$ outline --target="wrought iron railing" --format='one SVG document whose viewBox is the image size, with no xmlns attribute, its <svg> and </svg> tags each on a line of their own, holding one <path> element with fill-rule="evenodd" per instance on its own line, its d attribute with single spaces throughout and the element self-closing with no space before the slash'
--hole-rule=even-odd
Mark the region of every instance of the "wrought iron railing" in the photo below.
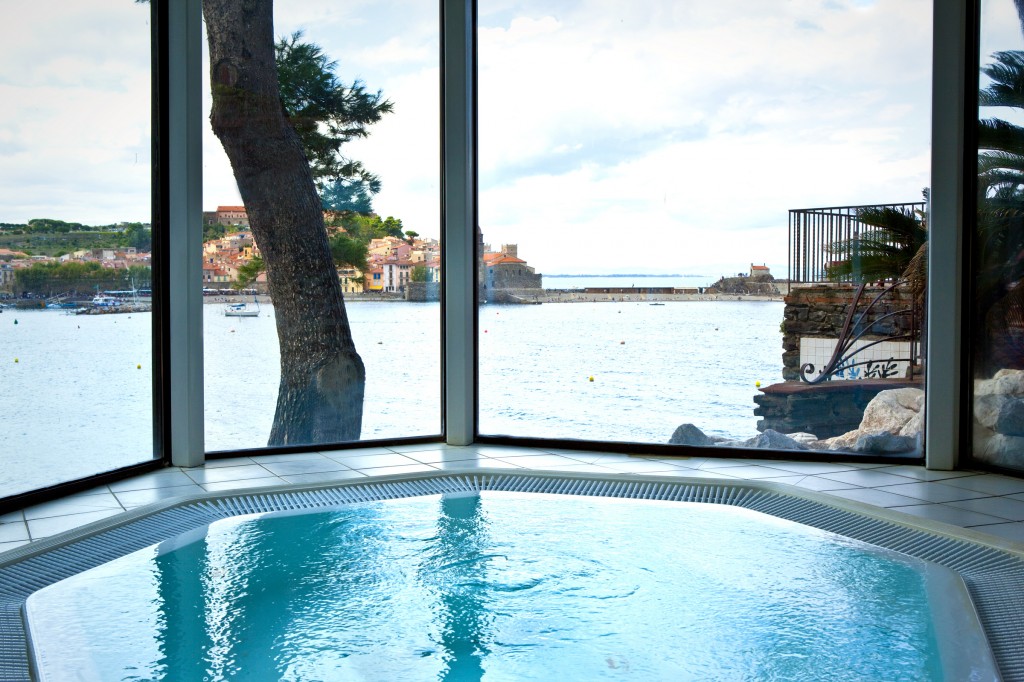
<svg viewBox="0 0 1024 682">
<path fill-rule="evenodd" d="M 864 378 L 890 378 L 889 366 L 899 362 L 907 362 L 909 366 L 908 376 L 912 377 L 919 366 L 922 353 L 923 304 L 921 300 L 911 292 L 908 280 L 900 279 L 879 290 L 865 306 L 866 283 L 859 285 L 851 302 L 833 354 L 821 371 L 812 377 L 816 367 L 811 363 L 802 364 L 799 376 L 804 383 L 815 384 L 827 381 L 839 373 L 858 367 L 867 367 Z M 870 349 L 882 343 L 901 340 L 910 341 L 908 357 L 891 357 L 879 363 L 878 359 L 856 359 Z M 893 308 L 884 313 L 886 307 Z"/>
<path fill-rule="evenodd" d="M 891 208 L 904 211 L 924 211 L 926 206 L 924 202 L 799 209 L 789 210 L 788 278 L 790 282 L 827 282 L 826 272 L 829 265 L 853 258 L 852 246 L 864 227 L 858 218 L 860 210 Z"/>
</svg>

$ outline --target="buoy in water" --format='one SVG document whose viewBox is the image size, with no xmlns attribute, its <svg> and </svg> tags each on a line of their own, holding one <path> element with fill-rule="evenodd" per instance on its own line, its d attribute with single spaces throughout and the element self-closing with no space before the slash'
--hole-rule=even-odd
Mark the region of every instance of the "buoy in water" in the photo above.
<svg viewBox="0 0 1024 682">
<path fill-rule="evenodd" d="M 760 388 L 761 384 L 761 382 L 759 381 L 755 381 L 755 387 Z"/>
<path fill-rule="evenodd" d="M 592 376 L 589 377 L 589 382 L 594 382 L 594 377 Z"/>
<path fill-rule="evenodd" d="M 141 364 L 137 364 L 137 369 L 141 369 Z"/>
<path fill-rule="evenodd" d="M 15 364 L 18 364 L 19 363 L 19 359 L 17 358 L 14 359 Z"/>
</svg>

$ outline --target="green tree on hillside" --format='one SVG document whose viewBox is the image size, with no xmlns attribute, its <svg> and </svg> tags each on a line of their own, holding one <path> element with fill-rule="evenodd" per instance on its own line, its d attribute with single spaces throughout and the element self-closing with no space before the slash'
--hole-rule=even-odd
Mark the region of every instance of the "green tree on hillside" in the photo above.
<svg viewBox="0 0 1024 682">
<path fill-rule="evenodd" d="M 344 233 L 336 233 L 330 239 L 331 251 L 335 264 L 341 267 L 351 267 L 365 273 L 368 268 L 367 262 L 368 250 L 366 243 L 352 238 Z"/>
</svg>

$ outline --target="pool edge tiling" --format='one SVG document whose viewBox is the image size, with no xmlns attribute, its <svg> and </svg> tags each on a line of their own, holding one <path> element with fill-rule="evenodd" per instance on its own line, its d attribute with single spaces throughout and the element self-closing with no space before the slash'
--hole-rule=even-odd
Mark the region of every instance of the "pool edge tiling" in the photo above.
<svg viewBox="0 0 1024 682">
<path fill-rule="evenodd" d="M 709 503 L 742 507 L 872 544 L 950 568 L 965 581 L 1003 680 L 1024 680 L 1024 647 L 1019 636 L 1024 630 L 1024 553 L 1018 543 L 1002 542 L 981 534 L 823 494 L 768 482 L 737 482 L 638 475 L 625 480 L 596 475 L 477 469 L 387 476 L 329 485 L 285 485 L 251 491 L 200 494 L 142 507 L 0 555 L 0 680 L 31 680 L 28 639 L 23 616 L 25 599 L 33 592 L 65 578 L 186 531 L 231 516 L 273 511 L 322 508 L 351 503 L 448 493 L 467 493 L 491 490 Z"/>
</svg>

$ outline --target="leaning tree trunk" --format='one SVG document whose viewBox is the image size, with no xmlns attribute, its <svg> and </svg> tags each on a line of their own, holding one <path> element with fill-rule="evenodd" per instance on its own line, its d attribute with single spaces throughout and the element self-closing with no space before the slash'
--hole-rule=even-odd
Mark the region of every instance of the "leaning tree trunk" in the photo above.
<svg viewBox="0 0 1024 682">
<path fill-rule="evenodd" d="M 269 440 L 270 445 L 309 444 L 358 440 L 360 436 L 365 380 L 364 367 L 354 345 L 326 233 L 320 202 L 300 139 L 288 121 L 281 102 L 275 59 L 272 0 L 203 0 L 209 42 L 213 104 L 210 121 L 229 158 L 248 216 L 253 237 L 265 262 L 270 293 L 274 304 L 280 349 L 281 379 L 275 416 Z"/>
</svg>

